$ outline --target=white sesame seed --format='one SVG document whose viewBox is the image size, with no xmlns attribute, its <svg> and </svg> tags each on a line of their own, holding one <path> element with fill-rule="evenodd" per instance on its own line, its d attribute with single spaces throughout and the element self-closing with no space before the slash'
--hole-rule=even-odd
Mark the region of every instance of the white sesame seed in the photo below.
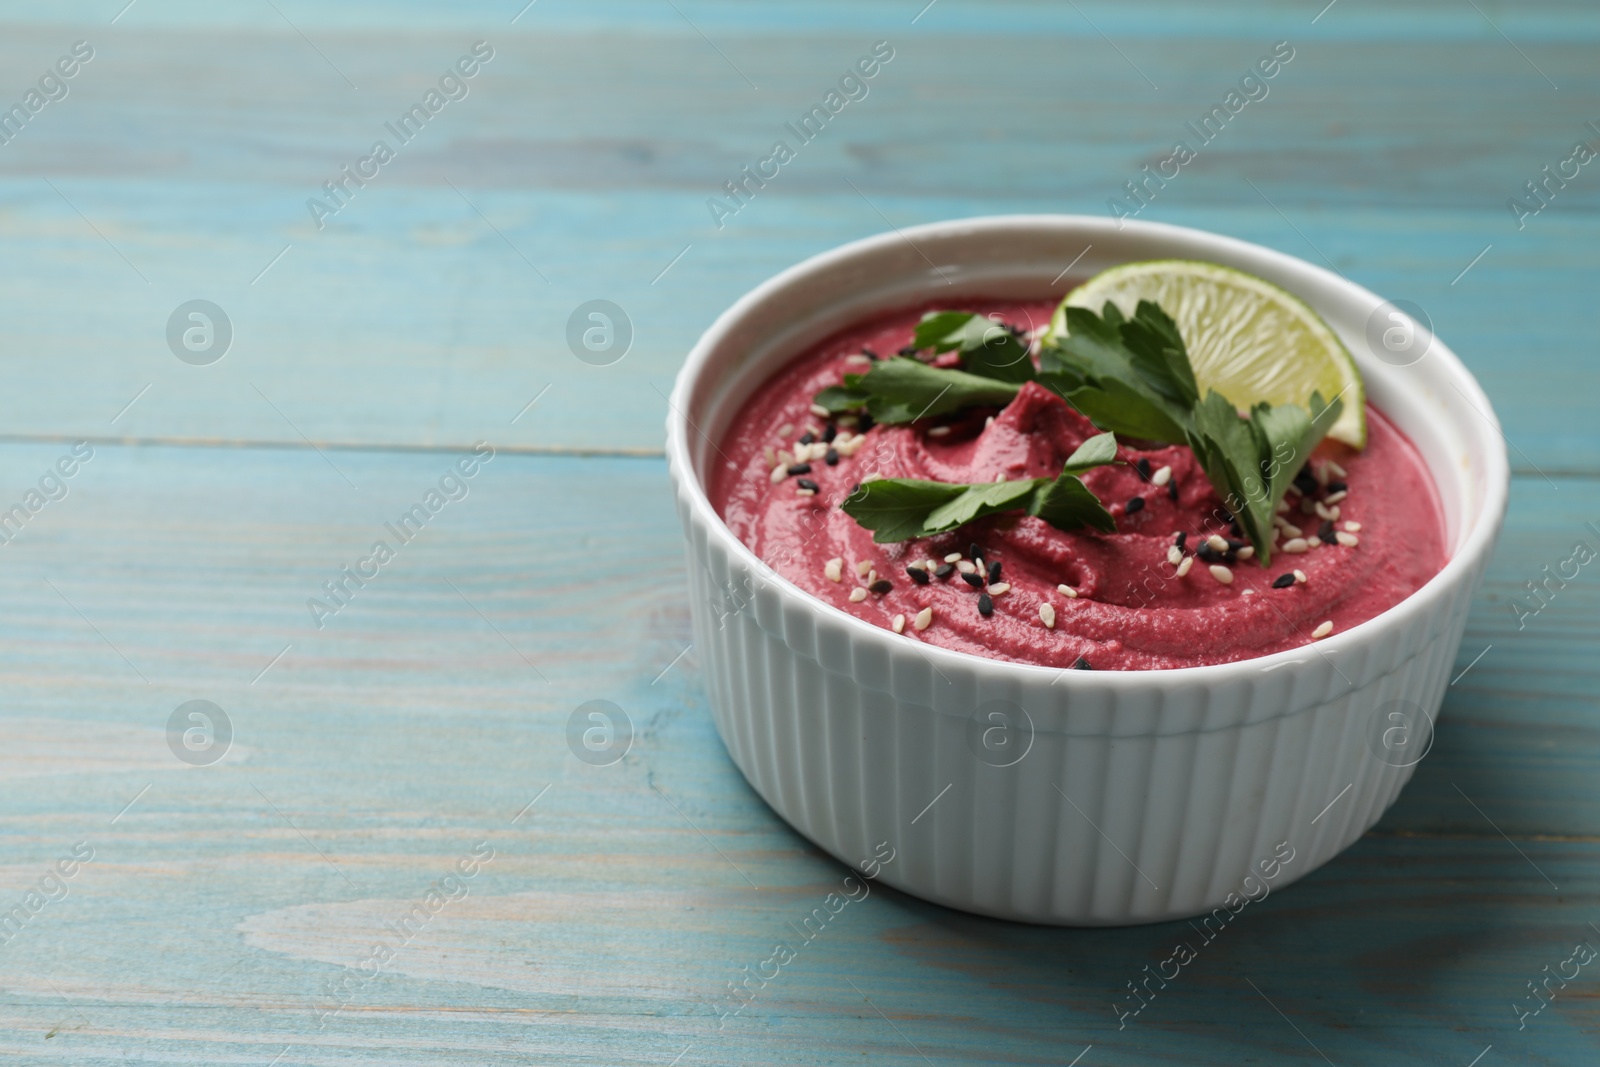
<svg viewBox="0 0 1600 1067">
<path fill-rule="evenodd" d="M 1277 514 L 1282 514 L 1286 513 L 1291 509 L 1287 499 L 1280 499 L 1275 508 Z"/>
<path fill-rule="evenodd" d="M 787 466 L 781 463 L 773 468 L 769 476 L 769 480 L 773 485 L 782 482 L 787 476 Z"/>
<path fill-rule="evenodd" d="M 1219 552 L 1226 552 L 1228 548 L 1227 540 L 1221 536 L 1213 534 L 1208 537 L 1207 543 L 1212 550 Z"/>
<path fill-rule="evenodd" d="M 840 452 L 841 456 L 849 457 L 854 455 L 862 445 L 865 439 L 861 434 L 850 438 L 847 444 L 841 445 L 836 443 L 835 447 Z"/>
<path fill-rule="evenodd" d="M 878 574 L 874 567 L 868 571 L 868 572 L 864 579 L 864 583 L 868 586 L 874 585 L 878 578 Z"/>
<path fill-rule="evenodd" d="M 859 576 L 865 576 L 872 567 L 871 561 L 867 560 L 860 560 L 856 565 L 856 571 Z"/>
<path fill-rule="evenodd" d="M 959 572 L 965 574 L 970 574 L 975 572 L 976 568 L 972 562 L 965 560 L 960 560 L 955 564 Z"/>
<path fill-rule="evenodd" d="M 787 438 L 793 431 L 793 423 L 786 423 L 779 427 L 776 435 L 780 438 Z"/>
<path fill-rule="evenodd" d="M 936 570 L 939 564 L 936 560 L 929 559 L 924 561 L 923 562 L 923 568 L 930 572 Z"/>
<path fill-rule="evenodd" d="M 1327 463 L 1313 464 L 1312 474 L 1320 486 L 1325 486 L 1329 479 L 1329 471 Z"/>
<path fill-rule="evenodd" d="M 1075 599 L 1079 595 L 1076 589 L 1066 584 L 1059 584 L 1056 590 L 1069 599 Z"/>
<path fill-rule="evenodd" d="M 1338 503 L 1348 496 L 1348 490 L 1341 490 L 1325 497 L 1324 502 L 1330 506 Z"/>
<path fill-rule="evenodd" d="M 766 464 L 769 468 L 773 466 L 777 463 L 777 459 L 775 451 L 771 446 L 765 446 L 763 450 L 763 457 Z"/>
<path fill-rule="evenodd" d="M 1334 533 L 1338 543 L 1346 547 L 1354 548 L 1358 546 L 1360 542 L 1358 536 L 1342 531 Z"/>
<path fill-rule="evenodd" d="M 1225 584 L 1231 584 L 1233 580 L 1233 575 L 1231 570 L 1225 566 L 1217 564 L 1213 564 L 1209 566 L 1209 570 L 1214 579 L 1220 583 Z"/>
<path fill-rule="evenodd" d="M 1006 481 L 1005 473 L 1001 473 L 997 474 L 994 480 L 995 483 L 1002 483 Z"/>
<path fill-rule="evenodd" d="M 1333 624 L 1330 619 L 1318 625 L 1312 632 L 1312 639 L 1318 639 L 1323 638 L 1331 633 L 1333 629 Z"/>
<path fill-rule="evenodd" d="M 820 418 L 828 418 L 830 414 L 828 409 L 819 404 L 812 404 L 809 408 L 810 412 Z"/>
<path fill-rule="evenodd" d="M 870 364 L 873 361 L 865 355 L 859 353 L 846 356 L 844 362 L 849 364 L 860 365 Z"/>
<path fill-rule="evenodd" d="M 1187 575 L 1192 567 L 1194 559 L 1195 558 L 1191 556 L 1184 558 L 1180 564 L 1178 564 L 1175 576 L 1181 578 Z"/>
<path fill-rule="evenodd" d="M 897 614 L 892 621 L 892 629 L 897 634 L 903 633 L 906 622 L 906 618 L 904 614 Z"/>
<path fill-rule="evenodd" d="M 779 449 L 775 455 L 779 463 L 785 466 L 795 464 L 795 459 L 793 453 L 786 449 Z"/>
<path fill-rule="evenodd" d="M 1335 520 L 1339 518 L 1340 510 L 1336 505 L 1331 507 L 1327 506 L 1322 502 L 1315 502 L 1315 511 L 1318 516 L 1325 520 Z"/>
<path fill-rule="evenodd" d="M 999 582 L 987 586 L 987 592 L 992 596 L 999 596 L 1004 594 L 1009 591 L 1011 587 L 1009 583 L 1003 582 Z"/>
<path fill-rule="evenodd" d="M 1172 476 L 1172 470 L 1170 466 L 1163 466 L 1155 471 L 1151 479 L 1152 484 L 1157 487 L 1163 487 L 1167 485 Z"/>
<path fill-rule="evenodd" d="M 942 425 L 930 428 L 927 432 L 927 436 L 937 438 L 947 436 L 951 431 L 951 427 Z"/>
<path fill-rule="evenodd" d="M 986 417 L 985 430 L 989 429 L 994 423 L 995 419 L 993 415 Z"/>
<path fill-rule="evenodd" d="M 1048 603 L 1042 603 L 1039 608 L 1039 616 L 1041 621 L 1046 628 L 1053 630 L 1055 625 L 1056 619 L 1055 611 L 1052 605 Z"/>
<path fill-rule="evenodd" d="M 1295 537 L 1284 543 L 1282 547 L 1283 551 L 1290 554 L 1298 554 L 1306 552 L 1309 547 L 1308 541 L 1300 537 Z"/>
<path fill-rule="evenodd" d="M 917 631 L 921 631 L 925 630 L 930 626 L 933 619 L 933 612 L 931 606 L 921 610 L 915 618 L 913 623 L 914 627 Z"/>
<path fill-rule="evenodd" d="M 1168 547 L 1167 554 L 1167 560 L 1171 565 L 1176 566 L 1180 565 L 1184 557 L 1183 552 L 1174 545 Z"/>
<path fill-rule="evenodd" d="M 882 479 L 882 473 L 877 471 L 871 471 L 861 477 L 861 484 L 867 484 Z"/>
<path fill-rule="evenodd" d="M 1297 583 L 1303 584 L 1307 582 L 1307 576 L 1303 570 L 1295 569 L 1293 572 Z"/>
<path fill-rule="evenodd" d="M 824 568 L 825 576 L 831 581 L 837 583 L 842 580 L 842 569 L 843 559 L 837 557 L 826 561 Z"/>
<path fill-rule="evenodd" d="M 1252 589 L 1245 589 L 1241 592 L 1243 596 L 1251 596 L 1255 595 L 1256 590 Z"/>
<path fill-rule="evenodd" d="M 867 590 L 862 587 L 857 587 L 850 592 L 849 599 L 852 603 L 858 603 L 866 599 L 867 595 Z"/>
<path fill-rule="evenodd" d="M 1238 549 L 1236 553 L 1236 559 L 1245 560 L 1252 558 L 1255 554 L 1255 550 L 1253 546 L 1246 545 Z"/>
<path fill-rule="evenodd" d="M 962 559 L 962 555 L 959 551 L 946 554 L 943 558 L 944 562 L 949 563 L 956 563 Z"/>
<path fill-rule="evenodd" d="M 1330 459 L 1325 462 L 1326 467 L 1334 474 L 1341 478 L 1347 477 L 1347 471 L 1338 463 Z"/>
<path fill-rule="evenodd" d="M 796 496 L 807 497 L 811 497 L 816 495 L 816 491 L 808 488 L 801 488 L 796 491 Z"/>
<path fill-rule="evenodd" d="M 1279 520 L 1278 527 L 1285 534 L 1290 537 L 1299 537 L 1303 535 L 1303 530 L 1298 526 L 1283 520 Z"/>
<path fill-rule="evenodd" d="M 1344 529 L 1352 533 L 1360 531 L 1362 527 L 1360 522 L 1354 521 L 1346 521 L 1344 524 Z"/>
<path fill-rule="evenodd" d="M 1308 497 L 1302 497 L 1300 504 L 1300 511 L 1307 516 L 1313 513 L 1316 502 Z"/>
<path fill-rule="evenodd" d="M 910 569 L 922 570 L 925 566 L 924 562 L 919 560 L 914 560 L 905 565 Z"/>
</svg>

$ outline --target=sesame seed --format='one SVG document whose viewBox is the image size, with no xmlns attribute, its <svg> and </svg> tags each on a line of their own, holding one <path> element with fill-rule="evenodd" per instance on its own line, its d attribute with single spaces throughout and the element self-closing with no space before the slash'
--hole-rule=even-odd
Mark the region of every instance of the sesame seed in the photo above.
<svg viewBox="0 0 1600 1067">
<path fill-rule="evenodd" d="M 777 463 L 775 450 L 770 446 L 763 447 L 763 456 L 766 465 L 769 469 Z"/>
<path fill-rule="evenodd" d="M 999 561 L 991 561 L 987 567 L 987 575 L 988 581 L 992 584 L 1000 580 L 1002 565 Z"/>
<path fill-rule="evenodd" d="M 1181 550 L 1185 547 L 1187 539 L 1187 531 L 1179 531 L 1175 533 L 1175 539 L 1174 543 L 1177 548 Z"/>
<path fill-rule="evenodd" d="M 1309 546 L 1307 541 L 1300 537 L 1293 537 L 1282 546 L 1283 551 L 1290 554 L 1298 554 L 1306 552 Z"/>
<path fill-rule="evenodd" d="M 831 443 L 836 440 L 838 433 L 838 427 L 831 423 L 822 429 L 821 440 L 826 443 Z"/>
<path fill-rule="evenodd" d="M 1009 583 L 1001 582 L 992 584 L 987 587 L 987 592 L 992 596 L 998 596 L 1003 595 L 1009 591 L 1011 587 Z"/>
<path fill-rule="evenodd" d="M 927 585 L 930 580 L 929 573 L 919 564 L 915 565 L 911 565 L 906 568 L 908 575 L 916 585 Z"/>
<path fill-rule="evenodd" d="M 1345 521 L 1344 526 L 1345 530 L 1353 533 L 1360 531 L 1362 527 L 1360 522 L 1354 521 Z"/>
<path fill-rule="evenodd" d="M 1290 587 L 1296 583 L 1295 575 L 1291 572 L 1287 572 L 1278 576 L 1271 584 L 1273 589 L 1281 589 Z"/>
<path fill-rule="evenodd" d="M 1242 596 L 1252 596 L 1256 594 L 1256 590 L 1247 588 L 1242 591 Z"/>
<path fill-rule="evenodd" d="M 862 354 L 853 354 L 845 357 L 844 362 L 856 365 L 864 365 L 873 362 L 868 357 Z"/>
<path fill-rule="evenodd" d="M 1231 584 L 1233 580 L 1233 575 L 1231 570 L 1225 566 L 1213 564 L 1209 566 L 1209 570 L 1214 579 L 1223 584 Z"/>
<path fill-rule="evenodd" d="M 810 446 L 817 438 L 812 430 L 808 428 L 797 441 L 797 446 Z"/>
<path fill-rule="evenodd" d="M 946 563 L 937 567 L 934 572 L 934 576 L 941 579 L 945 579 L 955 572 L 955 564 Z"/>
<path fill-rule="evenodd" d="M 1227 551 L 1229 546 L 1226 538 L 1213 534 L 1207 538 L 1206 544 L 1214 551 L 1221 553 Z"/>
<path fill-rule="evenodd" d="M 1169 500 L 1173 502 L 1177 502 L 1179 498 L 1178 486 L 1175 481 L 1170 481 L 1166 486 L 1166 490 Z"/>
<path fill-rule="evenodd" d="M 810 412 L 820 418 L 828 418 L 831 414 L 829 410 L 821 405 L 813 403 L 809 408 Z"/>
<path fill-rule="evenodd" d="M 1150 481 L 1152 476 L 1151 467 L 1148 458 L 1144 457 L 1140 457 L 1135 464 L 1137 471 L 1144 480 Z"/>
<path fill-rule="evenodd" d="M 1325 521 L 1331 520 L 1336 517 L 1336 513 L 1320 501 L 1314 501 L 1314 510 L 1317 516 Z"/>
<path fill-rule="evenodd" d="M 795 480 L 797 485 L 802 491 L 808 491 L 814 494 L 820 489 L 819 485 L 813 480 L 806 478 L 799 478 Z"/>
<path fill-rule="evenodd" d="M 893 590 L 893 585 L 889 580 L 880 578 L 869 583 L 868 590 L 875 595 L 882 596 Z"/>
<path fill-rule="evenodd" d="M 1073 669 L 1082 670 L 1093 670 L 1092 666 L 1085 657 L 1079 655 L 1073 665 Z"/>
<path fill-rule="evenodd" d="M 786 467 L 796 462 L 795 456 L 788 449 L 779 449 L 776 454 L 776 458 L 780 464 Z"/>
<path fill-rule="evenodd" d="M 1280 519 L 1278 522 L 1278 528 L 1282 530 L 1284 534 L 1290 537 L 1302 537 L 1303 531 L 1300 527 Z"/>
<path fill-rule="evenodd" d="M 793 431 L 793 423 L 785 423 L 778 428 L 777 435 L 780 438 L 787 438 Z"/>
<path fill-rule="evenodd" d="M 825 576 L 831 581 L 837 583 L 842 580 L 842 566 L 843 560 L 837 557 L 826 561 L 824 568 Z"/>
<path fill-rule="evenodd" d="M 925 630 L 930 626 L 933 619 L 933 612 L 931 606 L 921 610 L 915 618 L 913 623 L 914 627 L 917 631 L 921 631 Z"/>
<path fill-rule="evenodd" d="M 986 417 L 985 426 L 985 430 L 989 429 L 994 423 L 995 419 L 992 415 Z"/>
<path fill-rule="evenodd" d="M 1178 566 L 1174 576 L 1181 578 L 1187 575 L 1193 565 L 1194 557 L 1185 557 Z"/>
<path fill-rule="evenodd" d="M 937 438 L 947 436 L 951 431 L 951 427 L 946 425 L 943 425 L 930 428 L 927 432 L 927 436 Z"/>
<path fill-rule="evenodd" d="M 818 494 L 816 489 L 802 487 L 797 489 L 796 494 L 797 496 L 806 497 L 813 497 Z"/>
<path fill-rule="evenodd" d="M 1329 479 L 1330 473 L 1325 462 L 1314 466 L 1312 472 L 1315 479 L 1319 486 L 1325 487 Z"/>
<path fill-rule="evenodd" d="M 853 603 L 858 603 L 866 599 L 867 595 L 867 589 L 860 587 L 855 587 L 849 595 L 849 600 Z"/>
<path fill-rule="evenodd" d="M 864 577 L 872 567 L 872 563 L 867 560 L 861 560 L 856 565 L 856 571 L 859 577 Z"/>
<path fill-rule="evenodd" d="M 1039 616 L 1041 621 L 1046 628 L 1053 630 L 1055 625 L 1056 619 L 1055 611 L 1052 605 L 1047 602 L 1041 604 L 1039 608 Z"/>
<path fill-rule="evenodd" d="M 976 561 L 982 558 L 984 554 L 983 549 L 975 542 L 969 544 L 967 554 L 972 560 Z"/>
<path fill-rule="evenodd" d="M 869 568 L 867 575 L 863 579 L 863 583 L 869 587 L 878 580 L 878 573 L 875 568 Z"/>
<path fill-rule="evenodd" d="M 1167 561 L 1174 566 L 1178 566 L 1185 557 L 1182 551 L 1176 546 L 1169 546 L 1167 553 Z"/>
<path fill-rule="evenodd" d="M 837 448 L 829 447 L 825 453 L 824 458 L 825 463 L 829 466 L 834 466 L 838 463 L 840 456 Z"/>
<path fill-rule="evenodd" d="M 1317 537 L 1320 542 L 1326 544 L 1332 544 L 1337 543 L 1337 537 L 1331 520 L 1325 520 L 1319 527 L 1317 531 Z"/>
<path fill-rule="evenodd" d="M 1356 535 L 1342 531 L 1340 531 L 1335 534 L 1338 543 L 1346 547 L 1354 548 L 1359 545 L 1360 541 Z"/>
<path fill-rule="evenodd" d="M 892 630 L 897 634 L 903 633 L 906 622 L 906 618 L 904 614 L 897 614 L 892 621 Z"/>
<path fill-rule="evenodd" d="M 1151 483 L 1157 487 L 1162 487 L 1167 485 L 1171 479 L 1172 475 L 1172 470 L 1170 466 L 1163 466 L 1155 471 L 1151 478 Z"/>
<path fill-rule="evenodd" d="M 769 480 L 773 484 L 777 484 L 784 480 L 787 476 L 787 466 L 780 464 L 772 469 Z"/>
<path fill-rule="evenodd" d="M 993 612 L 993 601 L 987 593 L 980 593 L 978 601 L 978 609 L 981 616 L 988 617 L 992 616 Z"/>
<path fill-rule="evenodd" d="M 803 462 L 792 465 L 787 468 L 787 473 L 792 476 L 810 474 L 812 469 L 809 462 Z"/>
<path fill-rule="evenodd" d="M 976 569 L 974 564 L 966 560 L 959 560 L 955 565 L 960 572 L 964 575 L 972 575 Z"/>
<path fill-rule="evenodd" d="M 1246 545 L 1237 549 L 1236 554 L 1236 559 L 1245 560 L 1252 558 L 1255 553 L 1254 546 Z"/>
<path fill-rule="evenodd" d="M 1280 515 L 1287 513 L 1290 509 L 1287 499 L 1280 499 L 1275 507 L 1276 513 Z"/>
<path fill-rule="evenodd" d="M 1326 492 L 1331 494 L 1348 490 L 1348 483 L 1341 481 L 1330 481 L 1325 488 Z"/>
<path fill-rule="evenodd" d="M 1144 508 L 1146 501 L 1141 497 L 1135 497 L 1126 502 L 1125 509 L 1125 513 L 1129 515 L 1136 514 Z"/>
<path fill-rule="evenodd" d="M 1348 495 L 1348 491 L 1343 490 L 1329 494 L 1324 498 L 1324 502 L 1328 505 L 1334 505 L 1345 499 Z"/>
<path fill-rule="evenodd" d="M 962 571 L 963 580 L 970 586 L 974 588 L 982 588 L 985 584 L 984 576 L 970 571 Z"/>
<path fill-rule="evenodd" d="M 1303 584 L 1307 582 L 1307 576 L 1303 570 L 1296 569 L 1292 572 L 1297 583 Z"/>
<path fill-rule="evenodd" d="M 1331 633 L 1333 629 L 1333 624 L 1330 619 L 1318 625 L 1312 632 L 1312 639 L 1318 639 L 1323 638 Z"/>
<path fill-rule="evenodd" d="M 1076 589 L 1066 584 L 1059 584 L 1056 590 L 1069 599 L 1075 599 L 1079 595 Z"/>
<path fill-rule="evenodd" d="M 1348 477 L 1347 471 L 1338 463 L 1330 459 L 1325 462 L 1325 466 L 1335 475 L 1341 478 Z"/>
<path fill-rule="evenodd" d="M 952 552 L 945 555 L 943 558 L 945 563 L 955 563 L 961 560 L 963 556 L 958 552 Z"/>
</svg>

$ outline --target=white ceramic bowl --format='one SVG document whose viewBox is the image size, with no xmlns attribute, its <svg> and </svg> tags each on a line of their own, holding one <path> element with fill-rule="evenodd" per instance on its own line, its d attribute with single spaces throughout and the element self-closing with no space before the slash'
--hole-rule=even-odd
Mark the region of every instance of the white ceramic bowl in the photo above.
<svg viewBox="0 0 1600 1067">
<path fill-rule="evenodd" d="M 927 900 L 983 914 L 1044 923 L 1093 925 L 1150 922 L 1228 909 L 1305 875 L 1355 841 L 1391 805 L 1429 741 L 1474 593 L 1501 526 L 1509 483 L 1503 440 L 1485 395 L 1453 354 L 1436 339 L 1421 361 L 1401 368 L 1374 355 L 1366 337 L 1379 297 L 1319 267 L 1252 244 L 1181 227 L 1076 216 L 1007 216 L 933 224 L 855 242 L 790 268 L 738 300 L 699 340 L 678 377 L 667 424 L 669 465 L 687 541 L 695 641 L 718 728 L 734 761 L 761 796 L 796 829 L 849 866 L 891 854 L 880 879 Z M 1070 672 L 989 660 L 908 640 L 822 603 L 778 575 L 729 532 L 707 499 L 704 479 L 720 458 L 715 446 L 742 403 L 774 370 L 826 336 L 881 311 L 980 294 L 1033 298 L 1060 294 L 1067 264 L 1078 279 L 1120 262 L 1169 257 L 1215 261 L 1262 276 L 1307 300 L 1342 337 L 1362 368 L 1370 399 L 1413 440 L 1436 480 L 1447 520 L 1448 565 L 1418 592 L 1376 618 L 1302 649 L 1226 665 L 1143 672 Z"/>
</svg>

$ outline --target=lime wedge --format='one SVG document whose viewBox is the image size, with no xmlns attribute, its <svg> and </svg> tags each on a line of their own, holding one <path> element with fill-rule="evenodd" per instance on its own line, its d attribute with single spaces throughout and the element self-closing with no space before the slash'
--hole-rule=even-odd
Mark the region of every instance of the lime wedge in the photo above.
<svg viewBox="0 0 1600 1067">
<path fill-rule="evenodd" d="M 1140 300 L 1152 300 L 1173 318 L 1184 341 L 1202 394 L 1213 388 L 1243 411 L 1258 402 L 1306 404 L 1313 391 L 1319 391 L 1326 401 L 1340 396 L 1345 408 L 1328 435 L 1358 449 L 1366 445 L 1365 392 L 1355 361 L 1330 327 L 1304 302 L 1279 287 L 1241 271 L 1208 262 L 1180 260 L 1154 260 L 1120 265 L 1103 271 L 1067 294 L 1056 312 L 1046 337 L 1066 332 L 1062 307 L 1084 307 L 1099 313 L 1108 300 L 1131 318 Z"/>
</svg>

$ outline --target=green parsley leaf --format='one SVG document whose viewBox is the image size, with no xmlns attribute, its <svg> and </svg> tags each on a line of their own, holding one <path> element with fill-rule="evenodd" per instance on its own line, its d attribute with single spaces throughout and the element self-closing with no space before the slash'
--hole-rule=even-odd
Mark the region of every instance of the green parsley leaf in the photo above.
<svg viewBox="0 0 1600 1067">
<path fill-rule="evenodd" d="M 963 371 L 971 374 L 1019 384 L 1035 378 L 1035 369 L 1026 344 L 1002 323 L 971 312 L 937 311 L 926 314 L 914 331 L 913 344 L 919 349 L 932 349 L 936 354 L 953 350 L 960 352 Z"/>
<path fill-rule="evenodd" d="M 1004 405 L 1014 398 L 1018 385 L 956 370 L 935 368 L 911 358 L 898 357 L 876 363 L 865 375 L 845 375 L 843 386 L 830 387 L 817 395 L 816 402 L 835 413 L 864 406 L 877 423 L 897 425 L 948 414 L 976 405 Z"/>
<path fill-rule="evenodd" d="M 860 525 L 874 531 L 874 542 L 882 543 L 903 541 L 946 532 L 989 515 L 1020 509 L 1068 532 L 1089 526 L 1110 533 L 1116 529 L 1112 516 L 1074 474 L 1115 461 L 1116 443 L 1113 434 L 1106 433 L 1087 440 L 1070 458 L 1060 477 L 974 484 L 957 484 L 909 479 L 880 479 L 863 483 L 840 507 Z"/>
</svg>

